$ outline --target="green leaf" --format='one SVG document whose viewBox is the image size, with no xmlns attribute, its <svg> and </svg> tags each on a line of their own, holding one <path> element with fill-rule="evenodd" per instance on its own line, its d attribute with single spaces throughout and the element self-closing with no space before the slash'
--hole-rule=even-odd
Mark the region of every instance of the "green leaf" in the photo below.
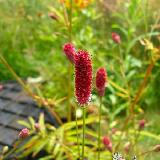
<svg viewBox="0 0 160 160">
<path fill-rule="evenodd" d="M 23 126 L 28 128 L 29 130 L 31 127 L 31 125 L 25 121 L 21 120 L 18 120 L 17 123 Z"/>
<path fill-rule="evenodd" d="M 158 32 L 153 32 L 145 34 L 139 36 L 132 40 L 128 46 L 126 53 L 127 54 L 129 54 L 131 49 L 132 49 L 132 48 L 136 43 L 137 42 L 142 39 L 146 38 L 147 37 L 157 36 L 160 35 L 160 33 Z"/>
<path fill-rule="evenodd" d="M 34 129 L 35 122 L 33 118 L 31 117 L 28 118 L 31 125 L 31 128 Z"/>
<path fill-rule="evenodd" d="M 40 131 L 44 137 L 46 129 L 44 119 L 44 115 L 45 114 L 41 113 L 39 118 L 39 122 L 38 122 L 40 126 Z"/>
<path fill-rule="evenodd" d="M 39 158 L 39 160 L 53 160 L 53 156 L 51 155 L 47 156 L 46 156 L 42 158 Z"/>
<path fill-rule="evenodd" d="M 40 151 L 44 149 L 46 144 L 48 143 L 48 139 L 42 139 L 38 141 L 37 142 L 35 148 L 34 146 L 35 149 L 34 150 L 33 157 L 37 155 Z"/>
</svg>

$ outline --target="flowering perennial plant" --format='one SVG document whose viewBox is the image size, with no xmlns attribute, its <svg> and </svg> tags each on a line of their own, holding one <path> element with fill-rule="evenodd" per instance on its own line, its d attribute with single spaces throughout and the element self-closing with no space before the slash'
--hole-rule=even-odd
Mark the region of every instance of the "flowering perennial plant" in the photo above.
<svg viewBox="0 0 160 160">
<path fill-rule="evenodd" d="M 84 105 L 88 103 L 91 99 L 91 95 L 92 81 L 92 68 L 91 59 L 89 53 L 87 51 L 79 50 L 75 55 L 75 93 L 77 100 L 80 105 Z"/>
<path fill-rule="evenodd" d="M 74 45 L 71 43 L 67 43 L 63 46 L 63 50 L 65 54 L 72 64 L 73 63 L 74 63 L 75 49 Z"/>
<path fill-rule="evenodd" d="M 105 70 L 105 68 L 100 68 L 97 70 L 96 77 L 96 86 L 99 96 L 102 96 L 100 97 L 104 96 L 105 92 L 105 86 L 107 78 L 107 74 Z"/>
</svg>

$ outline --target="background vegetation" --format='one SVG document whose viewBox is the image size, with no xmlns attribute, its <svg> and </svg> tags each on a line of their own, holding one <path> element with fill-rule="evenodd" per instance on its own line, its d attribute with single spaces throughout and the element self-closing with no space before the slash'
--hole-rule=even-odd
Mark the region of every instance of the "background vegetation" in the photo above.
<svg viewBox="0 0 160 160">
<path fill-rule="evenodd" d="M 99 66 L 104 66 L 108 72 L 109 84 L 105 96 L 103 106 L 103 114 L 108 116 L 112 126 L 104 127 L 104 131 L 117 125 L 122 121 L 124 115 L 128 115 L 129 103 L 137 93 L 137 88 L 142 82 L 146 72 L 146 69 L 149 65 L 152 58 L 154 58 L 154 51 L 160 49 L 160 0 L 102 0 L 96 1 L 91 1 L 86 7 L 74 6 L 72 19 L 73 23 L 72 28 L 72 36 L 73 42 L 77 48 L 84 48 L 91 53 L 93 63 L 94 73 Z M 58 99 L 65 98 L 68 93 L 68 62 L 63 52 L 62 48 L 65 43 L 69 41 L 68 36 L 69 33 L 67 29 L 64 17 L 64 6 L 69 13 L 68 8 L 58 1 L 42 0 L 0 0 L 0 52 L 18 75 L 23 78 L 28 80 L 31 84 L 34 91 L 41 97 Z M 160 139 L 160 128 L 159 124 L 160 118 L 160 112 L 159 108 L 160 98 L 160 64 L 157 60 L 139 102 L 136 105 L 135 109 L 137 121 L 143 118 L 147 119 L 147 130 L 151 133 L 155 133 Z M 15 79 L 5 67 L 1 62 L 0 65 L 0 80 L 3 81 Z M 64 101 L 56 105 L 55 109 L 63 119 L 65 119 L 67 110 L 66 107 L 68 102 Z M 156 143 L 157 139 L 154 140 L 142 137 L 142 143 L 140 147 L 144 146 L 144 142 L 146 148 Z M 92 102 L 89 108 L 90 110 L 95 109 L 99 102 L 94 88 Z M 111 36 L 112 32 L 116 32 L 120 35 L 121 39 L 120 45 L 115 44 Z M 75 102 L 74 93 L 72 92 L 70 102 L 75 107 Z M 71 86 L 73 91 L 73 83 L 74 74 L 72 74 Z M 151 155 L 148 159 L 156 160 L 155 156 Z M 54 13 L 54 18 L 49 16 L 49 13 Z M 27 79 L 31 77 L 34 79 Z"/>
</svg>

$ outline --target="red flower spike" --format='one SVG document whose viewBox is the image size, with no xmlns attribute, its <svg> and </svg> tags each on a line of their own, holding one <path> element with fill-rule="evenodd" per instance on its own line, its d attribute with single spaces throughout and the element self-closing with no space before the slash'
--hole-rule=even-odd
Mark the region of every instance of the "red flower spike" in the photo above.
<svg viewBox="0 0 160 160">
<path fill-rule="evenodd" d="M 19 134 L 19 138 L 22 138 L 23 139 L 29 136 L 29 130 L 26 128 L 25 128 L 21 130 Z"/>
<path fill-rule="evenodd" d="M 119 44 L 121 41 L 120 35 L 114 32 L 112 34 L 112 39 L 114 42 Z"/>
<path fill-rule="evenodd" d="M 139 130 L 145 129 L 144 128 L 146 123 L 145 119 L 143 119 L 139 121 Z"/>
<path fill-rule="evenodd" d="M 107 74 L 104 68 L 100 68 L 97 70 L 96 77 L 96 86 L 99 96 L 102 96 L 100 97 L 104 96 L 105 92 L 105 86 L 107 78 Z"/>
<path fill-rule="evenodd" d="M 104 136 L 103 139 L 103 143 L 106 148 L 111 152 L 112 152 L 112 143 L 108 136 Z"/>
<path fill-rule="evenodd" d="M 74 63 L 75 49 L 72 43 L 67 43 L 63 46 L 63 50 L 65 54 L 72 64 L 73 63 Z"/>
<path fill-rule="evenodd" d="M 75 93 L 77 100 L 80 105 L 84 105 L 88 103 L 91 99 L 92 77 L 92 68 L 91 59 L 89 53 L 87 51 L 79 50 L 75 55 Z"/>
</svg>

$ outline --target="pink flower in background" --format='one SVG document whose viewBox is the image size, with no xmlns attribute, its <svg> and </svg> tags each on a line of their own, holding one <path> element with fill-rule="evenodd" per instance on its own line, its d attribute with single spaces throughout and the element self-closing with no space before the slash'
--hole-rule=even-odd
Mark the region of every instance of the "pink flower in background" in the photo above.
<svg viewBox="0 0 160 160">
<path fill-rule="evenodd" d="M 114 32 L 112 34 L 112 39 L 114 42 L 119 44 L 121 41 L 120 35 Z"/>
<path fill-rule="evenodd" d="M 114 134 L 119 130 L 116 128 L 112 128 L 111 132 L 112 130 L 112 134 Z"/>
<path fill-rule="evenodd" d="M 65 54 L 72 64 L 73 62 L 74 64 L 75 51 L 76 51 L 74 45 L 71 43 L 67 43 L 63 46 L 63 50 Z"/>
<path fill-rule="evenodd" d="M 97 70 L 96 77 L 96 86 L 99 96 L 104 96 L 105 92 L 105 86 L 107 78 L 107 74 L 105 68 L 100 68 Z"/>
<path fill-rule="evenodd" d="M 77 100 L 80 105 L 84 105 L 88 103 L 91 99 L 91 95 L 92 81 L 92 68 L 91 59 L 89 53 L 87 51 L 79 50 L 75 55 L 75 93 Z"/>
<path fill-rule="evenodd" d="M 144 128 L 146 123 L 145 119 L 143 119 L 139 121 L 139 130 L 145 129 Z"/>
<path fill-rule="evenodd" d="M 111 152 L 112 152 L 112 143 L 109 137 L 108 136 L 104 136 L 103 139 L 103 143 L 106 148 Z"/>
<path fill-rule="evenodd" d="M 19 138 L 22 138 L 23 139 L 29 136 L 29 130 L 26 128 L 25 128 L 21 130 L 19 134 Z"/>
<path fill-rule="evenodd" d="M 131 144 L 132 143 L 128 142 L 124 145 L 124 151 L 128 154 L 130 150 L 131 146 Z"/>
<path fill-rule="evenodd" d="M 35 123 L 34 126 L 37 132 L 38 131 L 40 130 L 40 126 L 39 123 Z"/>
<path fill-rule="evenodd" d="M 2 86 L 4 85 L 0 85 L 0 91 L 2 91 L 4 87 Z"/>
</svg>

